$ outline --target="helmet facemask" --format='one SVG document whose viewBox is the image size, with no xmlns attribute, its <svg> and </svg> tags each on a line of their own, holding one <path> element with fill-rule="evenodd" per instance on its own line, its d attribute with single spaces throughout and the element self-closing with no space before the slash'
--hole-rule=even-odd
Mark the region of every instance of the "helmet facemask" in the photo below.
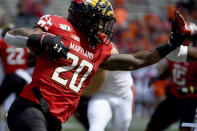
<svg viewBox="0 0 197 131">
<path fill-rule="evenodd" d="M 94 46 L 93 47 L 100 43 L 102 43 L 106 44 L 106 45 L 110 43 L 113 37 L 113 25 L 115 21 L 116 20 L 112 17 L 107 17 L 101 13 L 98 13 L 98 11 L 90 10 L 92 11 L 88 12 L 88 19 L 90 22 L 91 23 L 87 24 L 85 32 L 88 34 L 89 38 L 89 42 L 90 46 Z"/>
<path fill-rule="evenodd" d="M 94 47 L 100 43 L 109 44 L 111 41 L 113 37 L 113 25 L 115 22 L 115 18 L 112 16 L 103 15 L 102 10 L 98 11 L 99 10 L 83 3 L 80 4 L 75 2 L 72 2 L 69 10 L 69 15 L 68 19 L 72 24 L 83 32 L 87 35 L 88 35 L 88 42 L 91 47 Z"/>
</svg>

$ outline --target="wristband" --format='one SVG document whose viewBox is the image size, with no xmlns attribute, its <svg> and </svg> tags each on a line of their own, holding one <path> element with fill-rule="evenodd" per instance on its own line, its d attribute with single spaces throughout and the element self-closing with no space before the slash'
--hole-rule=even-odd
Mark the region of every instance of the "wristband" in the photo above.
<svg viewBox="0 0 197 131">
<path fill-rule="evenodd" d="M 30 47 L 41 47 L 42 40 L 41 42 L 42 38 L 43 39 L 41 34 L 33 34 L 31 35 L 30 35 L 27 41 L 27 46 Z"/>
<path fill-rule="evenodd" d="M 161 58 L 163 58 L 168 54 L 176 48 L 172 46 L 171 43 L 167 43 L 169 44 L 166 44 L 156 48 L 156 49 L 159 54 Z"/>
</svg>

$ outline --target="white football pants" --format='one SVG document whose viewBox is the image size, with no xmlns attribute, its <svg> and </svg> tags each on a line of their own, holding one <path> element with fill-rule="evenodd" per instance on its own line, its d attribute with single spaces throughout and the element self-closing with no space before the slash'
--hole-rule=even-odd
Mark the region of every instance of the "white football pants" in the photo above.
<svg viewBox="0 0 197 131">
<path fill-rule="evenodd" d="M 119 96 L 112 95 L 110 94 L 106 94 L 102 92 L 100 92 L 93 96 L 93 98 L 89 101 L 88 110 L 88 118 L 89 124 L 90 126 L 89 131 L 104 131 L 107 125 L 112 118 L 112 130 L 113 131 L 128 131 L 132 118 L 132 113 L 133 99 L 133 95 L 132 91 L 127 91 L 128 95 L 127 95 L 123 98 L 122 98 Z"/>
</svg>

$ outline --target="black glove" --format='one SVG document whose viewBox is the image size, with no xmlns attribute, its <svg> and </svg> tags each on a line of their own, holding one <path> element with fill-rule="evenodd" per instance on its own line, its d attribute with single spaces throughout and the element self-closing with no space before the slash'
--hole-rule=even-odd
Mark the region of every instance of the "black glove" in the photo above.
<svg viewBox="0 0 197 131">
<path fill-rule="evenodd" d="M 69 51 L 69 48 L 65 46 L 61 40 L 63 38 L 60 36 L 55 36 L 55 39 L 54 37 L 50 37 L 45 39 L 43 39 L 43 44 L 46 44 L 48 46 L 49 50 L 48 49 L 49 53 L 50 60 L 59 60 L 59 58 L 65 58 L 66 60 L 67 56 L 67 52 Z M 46 37 L 48 37 L 47 35 Z"/>
<path fill-rule="evenodd" d="M 161 58 L 163 58 L 172 51 L 181 45 L 183 42 L 191 33 L 187 28 L 186 25 L 186 23 L 183 17 L 177 9 L 175 12 L 175 18 L 172 24 L 172 28 L 170 38 L 168 44 L 166 44 L 155 49 L 158 51 L 158 52 Z"/>
<path fill-rule="evenodd" d="M 176 10 L 175 13 L 175 18 L 173 22 L 172 23 L 172 27 L 171 34 L 169 42 L 170 42 L 172 47 L 175 48 L 181 45 L 186 38 L 190 33 L 191 32 L 187 29 L 185 20 L 184 18 L 178 10 Z"/>
<path fill-rule="evenodd" d="M 27 41 L 27 46 L 31 48 L 40 48 L 37 50 L 37 54 L 43 50 L 44 50 L 48 51 L 50 59 L 51 60 L 59 60 L 61 58 L 67 58 L 67 53 L 69 50 L 69 48 L 65 46 L 61 40 L 61 37 L 60 36 L 56 36 L 52 34 L 48 33 L 43 33 L 41 34 L 34 34 L 30 35 Z"/>
<path fill-rule="evenodd" d="M 177 90 L 179 94 L 180 95 L 193 94 L 197 94 L 197 88 L 192 86 L 188 87 L 181 87 L 177 89 Z"/>
</svg>

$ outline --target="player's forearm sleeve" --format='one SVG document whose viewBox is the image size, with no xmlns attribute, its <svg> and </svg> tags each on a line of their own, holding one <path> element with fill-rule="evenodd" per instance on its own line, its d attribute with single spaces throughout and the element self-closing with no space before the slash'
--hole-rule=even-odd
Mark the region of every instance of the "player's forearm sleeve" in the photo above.
<svg viewBox="0 0 197 131">
<path fill-rule="evenodd" d="M 20 48 L 23 48 L 28 47 L 26 45 L 28 37 L 17 35 L 17 36 L 9 34 L 10 33 L 6 33 L 5 37 L 4 38 L 5 42 L 10 45 Z"/>
<path fill-rule="evenodd" d="M 188 47 L 186 46 L 181 45 L 181 46 L 177 48 L 167 55 L 167 58 L 172 61 L 179 62 L 186 62 L 187 61 Z"/>
</svg>

